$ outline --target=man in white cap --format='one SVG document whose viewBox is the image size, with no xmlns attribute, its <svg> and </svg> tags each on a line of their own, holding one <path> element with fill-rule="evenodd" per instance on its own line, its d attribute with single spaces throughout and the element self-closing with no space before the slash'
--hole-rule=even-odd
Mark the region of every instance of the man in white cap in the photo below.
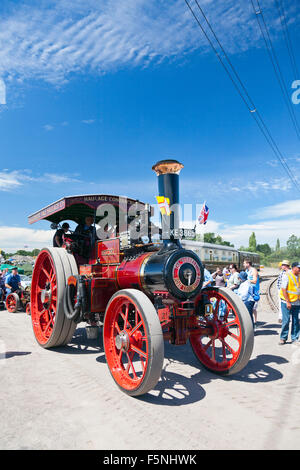
<svg viewBox="0 0 300 470">
<path fill-rule="evenodd" d="M 281 302 L 280 294 L 281 290 L 281 286 L 282 278 L 285 272 L 289 271 L 290 267 L 290 262 L 287 260 L 283 260 L 280 264 L 280 272 L 277 280 L 278 298 L 278 306 L 279 304 L 278 311 L 278 322 L 281 323 L 282 323 L 282 319 Z"/>
</svg>

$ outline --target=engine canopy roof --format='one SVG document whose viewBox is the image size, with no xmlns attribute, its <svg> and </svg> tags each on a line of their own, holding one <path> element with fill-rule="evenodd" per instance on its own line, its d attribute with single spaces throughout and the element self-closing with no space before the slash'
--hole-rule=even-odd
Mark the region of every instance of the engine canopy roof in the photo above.
<svg viewBox="0 0 300 470">
<path fill-rule="evenodd" d="M 118 216 L 119 210 L 126 209 L 126 211 L 134 204 L 138 204 L 146 207 L 146 204 L 138 200 L 127 198 L 123 196 L 107 195 L 81 195 L 77 196 L 70 196 L 62 198 L 55 202 L 30 215 L 28 218 L 29 225 L 41 220 L 45 220 L 56 223 L 60 223 L 64 220 L 70 220 L 79 223 L 84 223 L 85 217 L 90 216 L 94 217 L 97 209 L 100 205 L 109 204 L 115 206 Z M 96 223 L 102 218 L 95 216 L 95 221 Z"/>
</svg>

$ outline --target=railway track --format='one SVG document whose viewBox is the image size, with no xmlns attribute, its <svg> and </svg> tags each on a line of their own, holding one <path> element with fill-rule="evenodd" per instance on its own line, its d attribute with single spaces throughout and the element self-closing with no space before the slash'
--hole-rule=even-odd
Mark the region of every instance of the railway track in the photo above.
<svg viewBox="0 0 300 470">
<path fill-rule="evenodd" d="M 276 285 L 278 276 L 274 276 L 274 278 L 270 280 L 269 281 L 267 286 L 266 297 L 267 295 L 267 300 L 271 308 L 274 312 L 278 312 L 278 306 L 277 291 L 277 287 Z"/>
</svg>

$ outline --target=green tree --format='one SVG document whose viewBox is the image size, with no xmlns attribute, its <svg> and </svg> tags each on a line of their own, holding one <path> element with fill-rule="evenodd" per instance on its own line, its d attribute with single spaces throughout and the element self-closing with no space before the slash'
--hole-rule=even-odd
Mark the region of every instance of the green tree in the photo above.
<svg viewBox="0 0 300 470">
<path fill-rule="evenodd" d="M 223 240 L 221 236 L 219 235 L 215 235 L 215 233 L 211 232 L 209 232 L 204 234 L 204 242 L 209 243 L 233 247 L 235 246 L 228 241 Z"/>
<path fill-rule="evenodd" d="M 290 258 L 292 258 L 296 257 L 300 255 L 300 238 L 298 238 L 294 235 L 291 235 L 287 241 L 287 250 Z"/>
<path fill-rule="evenodd" d="M 26 256 L 31 252 L 29 252 L 25 250 L 19 250 L 16 252 L 17 255 Z"/>
<path fill-rule="evenodd" d="M 249 251 L 254 252 L 257 250 L 257 246 L 255 233 L 253 231 L 249 238 Z"/>
<path fill-rule="evenodd" d="M 280 241 L 281 240 L 277 239 L 275 248 L 275 252 L 279 252 L 280 250 Z"/>
<path fill-rule="evenodd" d="M 204 242 L 209 243 L 215 243 L 216 237 L 215 238 L 215 233 L 209 232 L 204 234 Z"/>
<path fill-rule="evenodd" d="M 266 256 L 271 254 L 272 252 L 272 250 L 270 246 L 266 243 L 264 244 L 258 244 L 256 247 L 256 251 L 262 253 Z"/>
</svg>

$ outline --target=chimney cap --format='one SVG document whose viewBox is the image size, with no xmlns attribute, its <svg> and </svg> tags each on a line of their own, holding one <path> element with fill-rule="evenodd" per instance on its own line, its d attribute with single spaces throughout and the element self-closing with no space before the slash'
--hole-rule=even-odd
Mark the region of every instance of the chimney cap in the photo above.
<svg viewBox="0 0 300 470">
<path fill-rule="evenodd" d="M 154 170 L 155 171 L 157 176 L 165 174 L 179 174 L 180 170 L 185 166 L 176 160 L 170 159 L 165 159 L 167 160 L 162 160 L 153 165 L 152 170 Z"/>
</svg>

